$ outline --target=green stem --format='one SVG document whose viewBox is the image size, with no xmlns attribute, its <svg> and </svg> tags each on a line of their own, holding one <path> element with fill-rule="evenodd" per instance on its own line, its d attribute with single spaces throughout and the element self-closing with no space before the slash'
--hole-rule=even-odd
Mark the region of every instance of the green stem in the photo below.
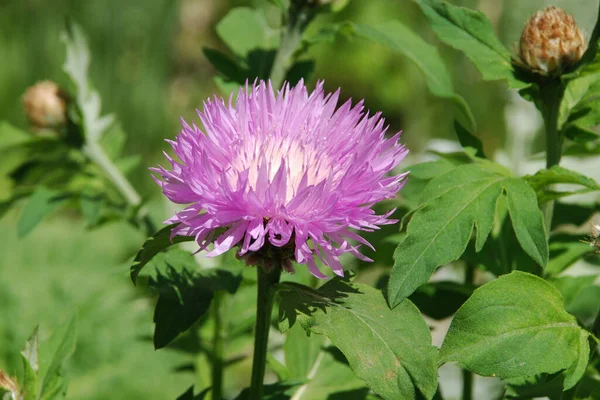
<svg viewBox="0 0 600 400">
<path fill-rule="evenodd" d="M 270 80 L 274 88 L 279 88 L 284 81 L 288 71 L 293 64 L 294 56 L 302 41 L 302 35 L 307 26 L 312 20 L 315 14 L 315 7 L 308 4 L 306 0 L 293 0 L 287 17 L 284 16 L 285 27 L 283 29 L 279 47 L 275 56 L 270 75 Z"/>
<path fill-rule="evenodd" d="M 562 153 L 562 139 L 558 127 L 558 119 L 560 103 L 562 99 L 564 88 L 559 78 L 545 81 L 540 83 L 540 87 L 542 107 L 546 136 L 546 168 L 548 169 L 559 164 Z M 550 233 L 554 209 L 554 201 L 551 200 L 544 204 L 543 209 L 546 224 L 547 236 Z"/>
<path fill-rule="evenodd" d="M 223 346 L 224 336 L 221 305 L 222 301 L 223 293 L 218 292 L 214 294 L 213 303 L 213 310 L 212 314 L 214 319 L 213 348 L 212 367 L 212 400 L 222 400 L 223 382 Z"/>
<path fill-rule="evenodd" d="M 275 292 L 274 285 L 279 282 L 281 271 L 280 265 L 274 265 L 268 273 L 260 265 L 257 269 L 258 279 L 257 311 L 252 372 L 249 399 L 262 399 L 263 391 L 263 384 L 266 367 L 266 359 L 271 317 Z"/>
<path fill-rule="evenodd" d="M 463 381 L 462 400 L 473 400 L 473 373 L 466 369 L 462 370 Z M 473 285 L 475 280 L 475 272 L 476 268 L 472 263 L 467 263 L 465 269 L 465 284 L 469 285 Z"/>
<path fill-rule="evenodd" d="M 473 373 L 465 369 L 462 370 L 463 379 L 463 383 L 462 400 L 472 400 L 473 398 Z"/>
<path fill-rule="evenodd" d="M 155 233 L 156 229 L 149 216 L 147 209 L 144 207 L 140 207 L 142 201 L 140 196 L 127 179 L 121 172 L 104 151 L 102 147 L 97 143 L 87 143 L 84 148 L 85 153 L 104 173 L 109 180 L 121 194 L 130 206 L 135 208 L 139 207 L 136 216 L 136 226 L 141 229 L 149 236 Z"/>
</svg>

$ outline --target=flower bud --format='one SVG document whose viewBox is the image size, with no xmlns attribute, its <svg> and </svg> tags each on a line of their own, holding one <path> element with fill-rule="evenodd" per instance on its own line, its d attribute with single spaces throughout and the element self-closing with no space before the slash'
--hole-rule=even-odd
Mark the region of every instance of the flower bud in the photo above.
<svg viewBox="0 0 600 400">
<path fill-rule="evenodd" d="M 520 39 L 519 50 L 519 57 L 525 66 L 542 75 L 556 75 L 573 66 L 580 60 L 587 47 L 584 35 L 577 25 L 573 17 L 560 8 L 553 6 L 535 13 L 526 24 Z"/>
<path fill-rule="evenodd" d="M 65 124 L 67 119 L 67 97 L 57 84 L 51 81 L 43 81 L 35 84 L 27 89 L 22 99 L 28 119 L 33 126 L 42 129 L 55 128 Z"/>
</svg>

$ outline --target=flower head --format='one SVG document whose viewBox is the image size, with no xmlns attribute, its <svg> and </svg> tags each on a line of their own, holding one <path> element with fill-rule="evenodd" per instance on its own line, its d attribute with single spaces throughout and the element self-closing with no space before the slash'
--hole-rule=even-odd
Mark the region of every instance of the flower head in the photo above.
<svg viewBox="0 0 600 400">
<path fill-rule="evenodd" d="M 587 47 L 584 35 L 577 25 L 573 17 L 569 15 L 562 9 L 553 6 L 541 11 L 536 12 L 528 21 L 521 35 L 519 46 L 519 56 L 522 62 L 529 68 L 543 75 L 553 75 L 573 66 L 580 60 Z"/>
<path fill-rule="evenodd" d="M 282 264 L 285 269 L 291 270 L 291 259 L 306 265 L 315 276 L 325 278 L 314 263 L 318 258 L 338 275 L 344 275 L 338 256 L 347 252 L 369 262 L 350 241 L 372 246 L 353 230 L 371 231 L 381 225 L 397 222 L 388 218 L 392 212 L 377 216 L 371 207 L 377 202 L 394 197 L 404 184 L 406 175 L 385 176 L 405 157 L 407 150 L 398 143 L 400 132 L 390 138 L 385 137 L 386 128 L 380 113 L 372 115 L 365 113 L 362 101 L 353 107 L 350 99 L 336 110 L 339 92 L 325 95 L 321 81 L 310 95 L 302 81 L 294 87 L 286 86 L 275 94 L 271 84 L 260 81 L 250 88 L 240 89 L 236 102 L 231 96 L 228 103 L 216 97 L 205 102 L 203 111 L 197 111 L 204 130 L 182 121 L 183 129 L 175 141 L 170 142 L 179 161 L 167 157 L 171 164 L 171 171 L 161 167 L 152 169 L 163 179 L 156 179 L 166 196 L 175 203 L 190 204 L 166 222 L 179 224 L 172 230 L 172 235 L 194 236 L 201 250 L 214 242 L 214 248 L 206 256 L 217 256 L 239 244 L 239 254 L 252 262 L 273 260 Z"/>
<path fill-rule="evenodd" d="M 22 99 L 28 119 L 32 125 L 38 128 L 53 128 L 65 124 L 67 117 L 67 103 L 66 96 L 57 84 L 51 81 L 41 81 L 30 87 L 26 91 Z"/>
</svg>

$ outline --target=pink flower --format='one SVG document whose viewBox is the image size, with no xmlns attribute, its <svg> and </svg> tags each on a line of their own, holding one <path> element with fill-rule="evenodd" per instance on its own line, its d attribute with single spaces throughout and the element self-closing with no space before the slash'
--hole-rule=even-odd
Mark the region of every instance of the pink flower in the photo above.
<svg viewBox="0 0 600 400">
<path fill-rule="evenodd" d="M 369 116 L 364 110 L 362 101 L 353 107 L 350 99 L 336 110 L 339 92 L 325 95 L 321 81 L 310 95 L 302 81 L 293 88 L 287 85 L 275 94 L 271 84 L 260 81 L 250 88 L 240 89 L 236 102 L 231 96 L 227 104 L 218 97 L 205 101 L 203 112 L 198 111 L 204 130 L 182 121 L 183 129 L 175 141 L 170 141 L 178 161 L 165 154 L 171 165 L 171 171 L 161 167 L 151 169 L 161 175 L 162 180 L 156 179 L 166 196 L 174 203 L 190 204 L 166 223 L 178 223 L 171 235 L 195 236 L 201 251 L 214 242 L 214 248 L 206 256 L 217 256 L 239 244 L 239 255 L 253 261 L 269 259 L 281 263 L 286 270 L 292 270 L 291 259 L 306 265 L 316 277 L 325 278 L 314 261 L 318 258 L 338 275 L 343 276 L 343 268 L 339 260 L 341 254 L 348 252 L 363 260 L 372 261 L 359 252 L 360 242 L 372 248 L 355 230 L 372 231 L 382 225 L 397 222 L 388 218 L 393 211 L 377 216 L 371 207 L 381 200 L 393 198 L 405 183 L 406 174 L 386 176 L 407 154 L 406 148 L 398 143 L 400 133 L 385 139 L 386 126 L 379 113 Z"/>
</svg>

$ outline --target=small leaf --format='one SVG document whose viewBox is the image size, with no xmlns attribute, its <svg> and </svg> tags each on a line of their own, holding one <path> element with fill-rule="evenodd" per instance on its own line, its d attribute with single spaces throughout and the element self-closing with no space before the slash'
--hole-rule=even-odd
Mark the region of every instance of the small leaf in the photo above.
<svg viewBox="0 0 600 400">
<path fill-rule="evenodd" d="M 38 376 L 39 364 L 38 359 L 39 351 L 38 330 L 37 326 L 26 343 L 25 348 L 21 353 L 21 357 L 23 366 L 23 383 L 20 391 L 23 393 L 23 400 L 37 400 L 38 396 Z"/>
<path fill-rule="evenodd" d="M 215 49 L 205 48 L 203 50 L 205 56 L 217 71 L 228 80 L 242 84 L 243 84 L 246 77 L 241 67 L 227 55 Z"/>
<path fill-rule="evenodd" d="M 522 88 L 529 85 L 515 77 L 516 72 L 512 64 L 510 54 L 504 47 L 497 37 L 489 20 L 483 13 L 465 8 L 452 5 L 445 1 L 437 0 L 414 0 L 419 6 L 427 18 L 431 27 L 441 41 L 458 50 L 462 51 L 475 65 L 481 73 L 484 80 L 506 80 L 511 88 Z"/>
<path fill-rule="evenodd" d="M 431 344 L 430 332 L 418 309 L 408 300 L 395 309 L 389 309 L 381 293 L 370 286 L 350 283 L 334 278 L 317 291 L 299 284 L 285 283 L 279 285 L 280 305 L 280 325 L 284 328 L 292 326 L 297 318 L 303 328 L 308 332 L 327 336 L 335 346 L 341 350 L 356 375 L 365 381 L 370 388 L 385 399 L 415 399 L 421 396 L 431 400 L 437 390 L 437 351 Z M 360 346 L 357 346 L 356 338 L 360 338 Z"/>
<path fill-rule="evenodd" d="M 535 190 L 538 197 L 538 201 L 541 203 L 548 199 L 548 197 L 552 197 L 563 194 L 568 195 L 574 192 L 569 191 L 565 192 L 557 192 L 547 189 L 548 186 L 556 184 L 567 184 L 580 185 L 587 189 L 583 192 L 600 191 L 600 185 L 593 179 L 585 176 L 577 172 L 569 170 L 560 166 L 554 166 L 549 169 L 541 170 L 532 176 L 526 176 L 525 178 L 529 185 Z"/>
<path fill-rule="evenodd" d="M 233 8 L 216 26 L 217 34 L 234 53 L 242 58 L 246 58 L 252 50 L 262 49 L 267 50 L 277 48 L 279 41 L 278 31 L 269 27 L 265 17 L 260 11 L 245 7 Z"/>
<path fill-rule="evenodd" d="M 72 354 L 75 349 L 76 336 L 75 317 L 73 316 L 57 331 L 53 335 L 50 340 L 42 349 L 40 360 L 40 375 L 43 375 L 43 381 L 40 394 L 40 400 L 53 400 L 57 396 L 65 393 L 66 389 L 67 383 L 63 369 L 63 365 L 68 357 Z"/>
<path fill-rule="evenodd" d="M 548 248 L 543 217 L 532 189 L 522 179 L 501 174 L 494 164 L 482 163 L 460 166 L 430 181 L 422 194 L 422 205 L 414 214 L 407 228 L 407 237 L 397 248 L 394 255 L 395 262 L 390 278 L 388 289 L 389 302 L 392 307 L 396 306 L 422 284 L 426 282 L 437 267 L 458 259 L 465 251 L 475 228 L 475 252 L 481 251 L 493 227 L 497 201 L 506 192 L 509 213 L 519 244 L 532 259 L 542 267 L 548 262 Z"/>
<path fill-rule="evenodd" d="M 171 231 L 177 224 L 173 224 L 168 226 L 167 226 L 160 230 L 147 240 L 137 254 L 131 267 L 130 268 L 130 276 L 134 284 L 136 284 L 137 278 L 140 272 L 151 259 L 162 251 L 175 244 L 194 240 L 194 237 L 178 236 L 174 236 L 171 240 Z"/>
<path fill-rule="evenodd" d="M 193 385 L 175 400 L 201 400 L 205 399 L 208 393 L 210 393 L 211 388 L 204 389 L 203 391 L 196 395 L 194 395 L 194 387 Z"/>
<path fill-rule="evenodd" d="M 459 110 L 463 118 L 467 120 L 471 126 L 475 128 L 475 121 L 471 111 L 464 99 L 454 92 L 450 74 L 436 48 L 429 44 L 398 21 L 390 21 L 375 27 L 358 24 L 353 25 L 355 35 L 362 38 L 381 44 L 409 58 L 423 73 L 429 89 L 436 96 L 452 100 Z"/>
<path fill-rule="evenodd" d="M 588 333 L 579 327 L 575 318 L 565 311 L 561 295 L 552 285 L 540 278 L 533 275 L 517 271 L 507 274 L 477 289 L 455 316 L 442 346 L 442 362 L 456 361 L 471 371 L 484 376 L 494 376 L 504 379 L 533 376 L 544 373 L 552 373 L 565 370 L 565 390 L 573 387 L 584 373 L 589 347 L 587 340 Z"/>
<path fill-rule="evenodd" d="M 286 81 L 291 85 L 295 85 L 301 80 L 307 81 L 311 78 L 314 73 L 315 69 L 315 62 L 312 60 L 308 60 L 304 61 L 300 61 L 296 63 L 291 67 L 287 73 L 286 77 Z"/>
<path fill-rule="evenodd" d="M 302 384 L 304 382 L 301 380 L 291 380 L 287 381 L 282 381 L 270 384 L 264 385 L 263 392 L 263 396 L 261 400 L 286 400 L 290 399 L 293 393 L 294 389 Z M 250 397 L 250 392 L 249 388 L 246 388 L 240 392 L 240 394 L 234 400 L 256 400 Z"/>
<path fill-rule="evenodd" d="M 587 254 L 594 253 L 595 251 L 594 247 L 582 242 L 580 237 L 565 235 L 553 235 L 550 239 L 550 244 L 549 248 L 550 252 L 550 256 L 549 261 L 544 271 L 548 276 L 556 276 L 565 270 Z"/>
<path fill-rule="evenodd" d="M 481 140 L 463 126 L 457 121 L 455 121 L 454 126 L 460 143 L 462 147 L 470 147 L 476 150 L 476 156 L 482 158 L 486 158 L 483 149 L 483 144 Z"/>
<path fill-rule="evenodd" d="M 23 209 L 18 224 L 18 235 L 22 238 L 32 231 L 41 221 L 46 216 L 56 209 L 60 203 L 64 198 L 60 192 L 41 186 L 36 189 L 30 197 L 28 202 Z"/>
<path fill-rule="evenodd" d="M 86 38 L 84 33 L 81 27 L 69 20 L 66 29 L 61 38 L 66 47 L 66 56 L 63 68 L 71 80 L 76 90 L 76 102 L 81 119 L 81 126 L 83 130 L 86 142 L 94 142 L 99 140 L 101 136 L 114 122 L 114 117 L 111 115 L 101 116 L 101 99 L 99 93 L 92 89 L 90 82 L 88 81 L 89 67 L 91 61 L 91 57 Z"/>
</svg>

